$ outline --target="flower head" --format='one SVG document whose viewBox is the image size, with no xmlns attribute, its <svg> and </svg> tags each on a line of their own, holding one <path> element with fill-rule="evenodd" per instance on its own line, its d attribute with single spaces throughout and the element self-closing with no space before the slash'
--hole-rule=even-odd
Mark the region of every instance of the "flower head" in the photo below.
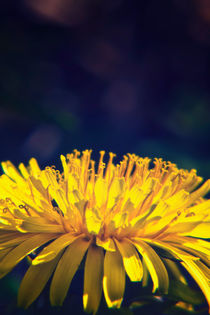
<svg viewBox="0 0 210 315">
<path fill-rule="evenodd" d="M 47 167 L 42 171 L 33 157 L 29 162 L 29 167 L 19 164 L 19 172 L 10 161 L 1 163 L 4 173 L 0 178 L 0 276 L 3 277 L 28 255 L 41 247 L 41 251 L 34 258 L 21 283 L 18 296 L 18 305 L 28 307 L 39 295 L 52 275 L 50 297 L 51 305 L 61 305 L 66 296 L 73 278 L 81 262 L 85 256 L 83 304 L 86 312 L 97 313 L 103 291 L 108 307 L 120 307 L 124 294 L 126 273 L 130 281 L 144 281 L 147 274 L 151 277 L 153 284 L 153 292 L 167 293 L 171 274 L 180 281 L 186 281 L 182 273 L 183 267 L 197 283 L 210 305 L 209 270 L 210 244 L 204 239 L 210 238 L 210 201 L 203 198 L 210 188 L 210 180 L 197 188 L 202 179 L 196 175 L 196 170 L 187 171 L 177 169 L 175 164 L 156 159 L 151 164 L 150 159 L 128 154 L 119 164 L 113 164 L 114 153 L 110 153 L 107 165 L 103 162 L 105 152 L 101 151 L 97 167 L 91 157 L 91 151 L 87 150 L 81 154 L 76 149 L 73 153 L 61 158 L 63 172 L 61 173 L 53 167 Z"/>
</svg>

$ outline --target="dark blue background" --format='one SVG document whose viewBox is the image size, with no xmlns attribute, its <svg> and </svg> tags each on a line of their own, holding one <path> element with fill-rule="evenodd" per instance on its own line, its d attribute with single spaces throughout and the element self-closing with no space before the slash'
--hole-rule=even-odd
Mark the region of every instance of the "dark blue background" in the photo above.
<svg viewBox="0 0 210 315">
<path fill-rule="evenodd" d="M 199 174 L 207 178 L 210 173 L 209 151 L 210 109 L 210 78 L 209 74 L 210 54 L 210 11 L 208 1 L 157 0 L 108 0 L 80 0 L 76 1 L 68 0 L 33 0 L 11 1 L 1 1 L 0 20 L 0 33 L 1 42 L 0 55 L 0 137 L 1 141 L 0 160 L 11 159 L 16 165 L 22 161 L 27 162 L 32 155 L 43 165 L 58 164 L 59 153 L 67 153 L 76 148 L 80 150 L 91 148 L 96 152 L 102 149 L 115 152 L 120 156 L 128 152 L 135 153 L 142 156 L 159 156 L 177 163 L 179 167 L 198 169 Z"/>
</svg>

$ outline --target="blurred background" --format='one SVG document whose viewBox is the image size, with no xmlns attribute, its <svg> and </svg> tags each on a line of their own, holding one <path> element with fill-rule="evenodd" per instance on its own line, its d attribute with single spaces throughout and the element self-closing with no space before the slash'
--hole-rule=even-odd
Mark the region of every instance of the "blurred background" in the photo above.
<svg viewBox="0 0 210 315">
<path fill-rule="evenodd" d="M 22 0 L 18 1 L 2 0 L 0 11 L 0 36 L 1 40 L 0 57 L 0 137 L 1 141 L 0 160 L 12 160 L 16 165 L 22 161 L 26 163 L 31 156 L 36 157 L 41 165 L 56 164 L 60 168 L 59 155 L 70 152 L 76 147 L 79 151 L 91 147 L 94 151 L 94 158 L 98 158 L 98 151 L 102 149 L 115 152 L 119 157 L 128 152 L 151 157 L 157 156 L 177 163 L 180 168 L 197 168 L 200 175 L 206 178 L 210 176 L 210 150 L 209 146 L 210 116 L 210 0 L 146 0 Z"/>
<path fill-rule="evenodd" d="M 82 150 L 90 147 L 94 150 L 93 157 L 98 158 L 98 151 L 103 149 L 117 153 L 118 157 L 128 152 L 137 154 L 141 156 L 158 157 L 177 163 L 179 167 L 188 169 L 195 168 L 205 179 L 210 177 L 210 88 L 210 0 L 50 0 L 0 0 L 0 139 L 1 143 L 0 160 L 11 160 L 16 166 L 22 161 L 26 163 L 31 156 L 36 157 L 42 167 L 53 164 L 60 167 L 59 155 L 68 153 L 75 149 Z M 19 283 L 26 269 L 25 264 L 1 281 L 0 306 L 5 314 L 26 314 L 21 310 L 16 310 L 16 299 Z M 40 300 L 32 310 L 30 314 L 38 314 Z"/>
</svg>

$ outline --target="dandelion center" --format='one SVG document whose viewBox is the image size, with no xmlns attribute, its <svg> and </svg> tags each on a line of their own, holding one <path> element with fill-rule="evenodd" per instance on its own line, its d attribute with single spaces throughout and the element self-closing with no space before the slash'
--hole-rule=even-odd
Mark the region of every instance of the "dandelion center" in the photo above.
<svg viewBox="0 0 210 315">
<path fill-rule="evenodd" d="M 126 274 L 131 281 L 146 283 L 144 278 L 151 278 L 153 285 L 153 292 L 168 293 L 171 275 L 186 285 L 186 280 L 182 273 L 183 266 L 190 276 L 195 280 L 210 304 L 209 269 L 210 246 L 206 239 L 210 238 L 210 219 L 209 215 L 210 201 L 203 198 L 210 188 L 210 180 L 201 185 L 202 178 L 196 175 L 195 169 L 190 171 L 179 169 L 175 164 L 158 159 L 142 158 L 133 154 L 126 155 L 118 165 L 114 163 L 115 154 L 109 153 L 108 163 L 104 162 L 105 151 L 100 151 L 100 157 L 97 163 L 91 159 L 91 149 L 81 153 L 76 150 L 74 152 L 61 157 L 63 171 L 59 172 L 54 166 L 41 170 L 33 157 L 27 167 L 21 163 L 18 171 L 10 161 L 1 163 L 4 173 L 0 178 L 0 277 L 4 276 L 9 272 L 24 258 L 42 247 L 35 255 L 21 283 L 18 298 L 19 305 L 27 307 L 38 297 L 51 276 L 50 299 L 52 305 L 61 305 L 66 297 L 72 280 L 81 262 L 85 257 L 83 303 L 85 311 L 97 313 L 103 291 L 108 307 L 120 307 L 124 296 Z M 31 284 L 34 279 L 34 283 L 31 289 Z"/>
</svg>

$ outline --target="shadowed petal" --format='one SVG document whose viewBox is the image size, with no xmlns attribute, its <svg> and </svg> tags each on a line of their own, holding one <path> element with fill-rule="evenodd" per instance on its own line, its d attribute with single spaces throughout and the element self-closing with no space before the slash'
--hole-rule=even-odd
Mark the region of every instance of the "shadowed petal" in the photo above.
<svg viewBox="0 0 210 315">
<path fill-rule="evenodd" d="M 26 308 L 28 308 L 33 302 L 40 294 L 44 288 L 46 284 L 54 270 L 60 257 L 60 255 L 58 255 L 55 259 L 47 263 L 36 266 L 31 265 L 27 271 L 21 283 L 18 294 L 18 306 Z"/>
<path fill-rule="evenodd" d="M 26 256 L 36 249 L 52 239 L 55 238 L 55 235 L 43 234 L 39 234 L 29 238 L 13 249 L 1 260 L 0 265 L 0 273 L 6 274 L 14 268 L 16 264 L 17 264 Z"/>
<path fill-rule="evenodd" d="M 70 245 L 68 247 L 58 263 L 56 270 L 53 277 L 50 289 L 50 300 L 52 305 L 62 305 L 63 302 L 67 294 L 69 287 L 74 276 L 79 266 L 88 247 L 91 241 L 88 241 L 83 238 L 79 238 Z"/>
<path fill-rule="evenodd" d="M 104 271 L 103 286 L 104 294 L 108 307 L 115 307 L 120 308 L 123 298 L 125 287 L 125 272 L 122 259 L 120 254 L 119 251 L 111 252 L 112 251 L 107 251 L 105 255 L 104 266 Z"/>
<path fill-rule="evenodd" d="M 85 264 L 84 285 L 83 299 L 84 309 L 85 311 L 90 312 L 95 314 L 97 311 L 100 303 L 102 290 L 103 267 L 104 257 L 103 249 L 99 247 L 93 246 L 91 246 L 88 251 L 88 252 Z"/>
<path fill-rule="evenodd" d="M 37 265 L 44 262 L 44 263 L 49 261 L 55 258 L 62 249 L 66 247 L 70 244 L 76 239 L 78 238 L 78 236 L 74 236 L 70 233 L 68 233 L 61 236 L 54 241 L 49 245 L 43 249 L 40 253 L 32 262 L 33 265 Z"/>
<path fill-rule="evenodd" d="M 186 259 L 183 259 L 183 263 L 182 261 L 181 263 L 194 279 L 195 280 L 205 296 L 207 301 L 209 305 L 209 313 L 210 311 L 210 288 L 208 280 L 205 275 L 202 271 L 196 264 L 194 261 Z"/>
<path fill-rule="evenodd" d="M 141 261 L 138 254 L 135 249 L 135 247 L 130 242 L 126 241 L 122 241 L 120 242 L 115 239 L 116 244 L 122 256 L 123 261 L 125 269 L 131 281 L 141 281 L 143 274 L 143 269 Z"/>
<path fill-rule="evenodd" d="M 155 292 L 157 288 L 159 291 L 163 293 L 167 293 L 168 291 L 169 281 L 168 274 L 163 262 L 153 249 L 147 243 L 135 238 L 133 242 L 135 246 L 138 250 L 140 254 L 144 257 L 144 260 L 153 281 L 153 292 Z"/>
</svg>

